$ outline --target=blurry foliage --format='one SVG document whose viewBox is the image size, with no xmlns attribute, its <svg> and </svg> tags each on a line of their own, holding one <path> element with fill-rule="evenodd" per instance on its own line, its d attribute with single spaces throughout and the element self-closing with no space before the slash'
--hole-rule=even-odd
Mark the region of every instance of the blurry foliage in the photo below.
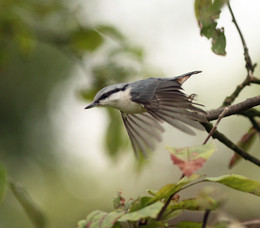
<svg viewBox="0 0 260 228">
<path fill-rule="evenodd" d="M 42 228 L 46 227 L 46 219 L 43 214 L 30 197 L 25 189 L 21 186 L 15 183 L 11 182 L 9 183 L 10 187 L 10 188 L 16 198 L 20 203 L 33 223 L 34 224 L 36 228 Z"/>
<path fill-rule="evenodd" d="M 5 193 L 7 182 L 6 172 L 3 166 L 0 163 L 0 203 L 1 203 Z"/>
<path fill-rule="evenodd" d="M 208 39 L 212 39 L 212 50 L 215 54 L 222 55 L 226 55 L 225 46 L 226 48 L 226 39 L 224 33 L 224 28 L 217 28 L 217 24 L 216 20 L 218 19 L 221 12 L 221 10 L 220 10 L 227 1 L 228 0 L 196 0 L 195 3 L 195 11 L 196 17 L 198 21 L 201 33 L 201 35 L 207 37 Z"/>
<path fill-rule="evenodd" d="M 58 175 L 58 161 L 55 154 L 56 147 L 49 117 L 51 95 L 54 88 L 69 78 L 75 66 L 82 66 L 86 58 L 90 64 L 88 70 L 88 78 L 90 82 L 88 90 L 81 92 L 82 96 L 88 99 L 93 99 L 95 92 L 107 84 L 128 80 L 140 71 L 143 54 L 141 49 L 129 43 L 127 39 L 114 27 L 107 25 L 89 25 L 80 21 L 77 14 L 81 9 L 75 8 L 71 2 L 60 0 L 37 1 L 31 0 L 2 0 L 0 4 L 1 11 L 0 16 L 0 102 L 1 109 L 0 116 L 0 162 L 5 163 L 6 170 L 0 165 L 0 200 L 4 197 L 8 185 L 8 202 L 4 202 L 6 209 L 0 208 L 0 227 L 11 221 L 12 226 L 18 221 L 1 217 L 8 215 L 8 211 L 13 211 L 12 215 L 17 214 L 10 200 L 11 191 L 25 210 L 33 224 L 37 227 L 45 227 L 45 218 L 32 201 L 25 190 L 13 182 L 7 185 L 7 176 L 11 176 L 15 180 L 19 180 L 23 172 L 32 164 L 43 171 L 44 175 Z M 106 143 L 110 154 L 116 154 L 122 146 L 123 139 L 122 126 L 114 112 L 109 109 L 108 113 L 110 121 L 107 132 Z M 19 227 L 24 226 L 19 221 Z M 92 59 L 102 60 L 96 62 Z M 34 172 L 30 178 L 34 178 Z M 52 105 L 52 109 L 57 108 Z"/>
<path fill-rule="evenodd" d="M 0 159 L 15 160 L 13 156 L 28 159 L 32 159 L 31 154 L 40 161 L 48 158 L 53 149 L 51 145 L 51 133 L 48 128 L 48 115 L 49 95 L 53 88 L 70 76 L 74 66 L 82 61 L 85 55 L 90 61 L 93 56 L 107 56 L 100 61 L 90 66 L 89 75 L 91 84 L 87 90 L 81 93 L 87 99 L 93 99 L 95 93 L 101 88 L 108 84 L 126 80 L 135 75 L 139 69 L 143 54 L 141 49 L 130 44 L 127 40 L 116 28 L 107 25 L 83 26 L 78 21 L 74 11 L 70 9 L 68 3 L 64 1 L 33 1 L 29 0 L 17 1 L 1 1 L 0 6 L 2 10 L 0 16 L 0 103 L 1 107 L 0 122 Z M 122 140 L 117 140 L 107 135 L 106 143 L 110 154 L 116 154 L 121 146 Z M 111 112 L 109 113 L 110 122 L 115 124 L 109 124 L 108 132 L 112 134 L 121 132 L 121 126 Z M 122 65 L 125 60 L 130 59 L 132 66 Z M 106 44 L 112 39 L 115 45 Z M 102 45 L 104 50 L 97 52 Z M 40 154 L 45 153 L 44 159 Z"/>
<path fill-rule="evenodd" d="M 205 182 L 219 183 L 233 189 L 259 196 L 260 182 L 243 177 L 239 175 L 226 175 L 218 177 L 210 177 L 206 178 L 194 174 L 189 177 L 184 177 L 177 182 L 163 186 L 159 191 L 154 194 L 154 190 L 150 190 L 147 192 L 153 195 L 149 196 L 145 196 L 127 200 L 120 193 L 114 201 L 116 201 L 114 211 L 109 213 L 98 210 L 94 211 L 87 216 L 85 220 L 80 220 L 78 223 L 78 228 L 90 227 L 106 227 L 110 228 L 131 227 L 169 227 L 170 224 L 174 224 L 173 227 L 187 227 L 191 228 L 202 227 L 202 223 L 195 223 L 187 222 L 186 224 L 182 223 L 178 225 L 174 222 L 174 218 L 181 214 L 186 210 L 193 211 L 215 211 L 221 207 L 224 199 L 216 199 L 208 194 L 202 192 L 193 198 L 181 199 L 178 195 L 183 190 L 192 186 Z M 206 227 L 219 227 L 218 219 L 214 223 Z M 228 225 L 223 225 L 224 228 L 228 227 Z"/>
<path fill-rule="evenodd" d="M 257 130 L 253 127 L 251 127 L 242 137 L 237 143 L 238 146 L 246 151 L 250 151 L 249 150 L 252 146 L 254 143 L 256 139 L 257 134 Z M 236 153 L 235 152 L 231 159 L 229 163 L 229 168 L 233 168 L 240 160 L 241 162 L 242 157 Z M 260 121 L 258 121 L 258 124 L 260 124 Z M 258 133 L 259 134 L 260 136 L 260 133 Z"/>
</svg>

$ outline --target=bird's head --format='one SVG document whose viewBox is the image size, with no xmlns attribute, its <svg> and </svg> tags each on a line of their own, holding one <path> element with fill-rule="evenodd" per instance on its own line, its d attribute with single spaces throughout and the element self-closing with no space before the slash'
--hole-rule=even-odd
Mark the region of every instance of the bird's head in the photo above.
<svg viewBox="0 0 260 228">
<path fill-rule="evenodd" d="M 117 84 L 105 87 L 98 92 L 94 98 L 94 101 L 84 108 L 87 109 L 99 106 L 112 106 L 110 105 L 118 99 L 117 93 L 118 94 L 123 91 L 125 91 L 127 84 L 125 83 L 119 83 L 121 84 Z"/>
</svg>

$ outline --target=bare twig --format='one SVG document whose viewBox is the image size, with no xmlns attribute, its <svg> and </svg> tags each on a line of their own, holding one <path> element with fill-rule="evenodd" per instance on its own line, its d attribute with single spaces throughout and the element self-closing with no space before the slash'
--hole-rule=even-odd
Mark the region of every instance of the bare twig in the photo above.
<svg viewBox="0 0 260 228">
<path fill-rule="evenodd" d="M 248 48 L 242 33 L 239 27 L 233 12 L 231 6 L 229 2 L 227 4 L 232 18 L 232 22 L 233 22 L 239 34 L 243 47 L 244 51 L 245 65 L 247 72 L 247 76 L 245 80 L 239 85 L 238 85 L 233 93 L 225 99 L 222 105 L 222 107 L 227 106 L 233 103 L 233 102 L 239 94 L 243 89 L 245 87 L 251 84 L 251 83 L 260 84 L 260 79 L 255 78 L 253 74 L 256 64 L 253 64 L 251 58 L 249 54 Z"/>
<path fill-rule="evenodd" d="M 218 125 L 221 120 L 225 115 L 227 113 L 229 109 L 230 108 L 226 107 L 219 116 L 217 120 L 217 121 L 214 126 L 209 133 L 207 137 L 203 143 L 204 146 L 217 128 Z"/>
<path fill-rule="evenodd" d="M 250 161 L 251 162 L 260 167 L 260 160 L 253 156 L 249 154 L 239 147 L 229 139 L 223 134 L 217 130 L 215 130 L 215 131 L 212 135 L 212 137 L 217 139 L 232 150 L 238 154 L 246 160 Z M 212 124 L 208 123 L 202 123 L 205 128 L 208 131 L 206 132 L 210 132 L 213 127 Z"/>
<path fill-rule="evenodd" d="M 248 117 L 260 117 L 260 111 L 256 110 L 255 108 L 251 108 L 251 109 L 244 111 L 243 110 L 240 114 L 239 112 L 238 114 Z"/>
<path fill-rule="evenodd" d="M 237 29 L 238 32 L 243 45 L 245 61 L 246 63 L 246 68 L 248 72 L 248 76 L 251 78 L 253 78 L 253 74 L 255 66 L 252 62 L 250 57 L 249 54 L 248 48 L 242 33 L 239 27 L 233 12 L 231 6 L 229 2 L 227 3 L 228 7 L 228 8 L 232 17 L 232 21 Z"/>
<path fill-rule="evenodd" d="M 242 83 L 238 85 L 234 91 L 230 96 L 226 97 L 221 107 L 224 107 L 229 105 L 233 103 L 233 102 L 242 90 L 247 86 L 253 83 L 256 84 L 260 84 L 260 79 L 247 77 Z"/>
<path fill-rule="evenodd" d="M 255 117 L 248 117 L 253 126 L 253 127 L 256 131 L 260 132 L 260 122 L 258 122 L 253 118 Z"/>
<path fill-rule="evenodd" d="M 254 97 L 246 99 L 246 100 L 237 104 L 228 106 L 228 110 L 223 117 L 224 117 L 236 114 L 242 114 L 244 110 L 245 111 L 248 112 L 245 110 L 251 111 L 247 109 L 249 109 L 258 105 L 260 105 L 260 95 Z M 212 110 L 211 110 L 207 112 L 207 116 L 206 117 L 209 121 L 214 120 L 216 120 L 223 111 L 226 108 L 220 108 Z M 258 113 L 257 109 L 256 112 L 254 113 Z"/>
<path fill-rule="evenodd" d="M 254 220 L 246 221 L 241 223 L 242 225 L 247 226 L 251 226 L 252 224 L 252 227 L 259 227 L 260 225 L 260 219 L 256 219 Z"/>
</svg>

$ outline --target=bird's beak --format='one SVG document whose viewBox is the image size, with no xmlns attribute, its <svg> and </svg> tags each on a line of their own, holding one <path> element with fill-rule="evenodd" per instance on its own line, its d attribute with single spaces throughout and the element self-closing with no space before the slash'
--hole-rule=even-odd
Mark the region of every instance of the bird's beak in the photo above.
<svg viewBox="0 0 260 228">
<path fill-rule="evenodd" d="M 93 102 L 91 103 L 85 107 L 85 109 L 89 109 L 94 107 L 98 105 L 98 103 Z"/>
</svg>

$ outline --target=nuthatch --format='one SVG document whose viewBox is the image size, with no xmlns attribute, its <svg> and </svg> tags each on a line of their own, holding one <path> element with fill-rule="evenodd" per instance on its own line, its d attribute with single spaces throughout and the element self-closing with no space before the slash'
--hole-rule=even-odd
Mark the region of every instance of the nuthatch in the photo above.
<svg viewBox="0 0 260 228">
<path fill-rule="evenodd" d="M 140 152 L 146 155 L 148 150 L 154 150 L 155 146 L 155 141 L 161 141 L 161 134 L 165 129 L 160 125 L 165 122 L 166 122 L 182 131 L 194 136 L 194 132 L 187 126 L 190 126 L 202 130 L 203 128 L 199 122 L 206 122 L 206 116 L 204 111 L 195 105 L 200 105 L 193 102 L 192 99 L 183 93 L 181 86 L 191 75 L 200 73 L 202 71 L 194 71 L 176 77 L 168 78 L 150 78 L 130 83 L 122 83 L 108 86 L 100 90 L 96 95 L 93 102 L 89 104 L 86 108 L 87 109 L 98 106 L 106 106 L 115 108 L 120 110 L 125 127 L 130 138 L 135 154 L 138 156 Z"/>
</svg>

